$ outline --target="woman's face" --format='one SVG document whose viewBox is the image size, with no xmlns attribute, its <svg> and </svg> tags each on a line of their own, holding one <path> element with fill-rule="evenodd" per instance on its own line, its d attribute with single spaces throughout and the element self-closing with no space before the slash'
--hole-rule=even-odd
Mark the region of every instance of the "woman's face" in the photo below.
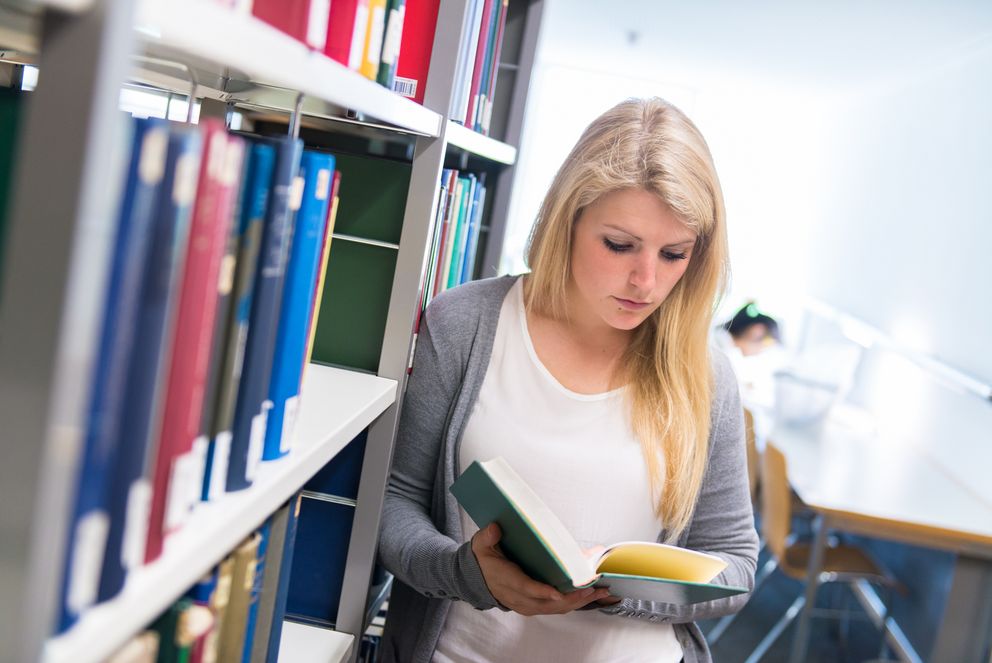
<svg viewBox="0 0 992 663">
<path fill-rule="evenodd" d="M 659 307 L 686 271 L 696 241 L 696 233 L 682 223 L 658 196 L 640 189 L 623 189 L 603 195 L 581 213 L 574 227 L 571 260 L 572 279 L 569 305 L 573 314 L 582 315 L 587 322 L 602 322 L 615 330 L 633 330 Z"/>
</svg>

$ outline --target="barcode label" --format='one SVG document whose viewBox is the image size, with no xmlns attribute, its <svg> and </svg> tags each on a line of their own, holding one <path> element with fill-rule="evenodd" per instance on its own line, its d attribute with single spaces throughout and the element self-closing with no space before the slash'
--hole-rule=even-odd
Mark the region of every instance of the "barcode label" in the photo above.
<svg viewBox="0 0 992 663">
<path fill-rule="evenodd" d="M 418 81 L 415 79 L 403 78 L 398 76 L 394 78 L 393 90 L 402 96 L 412 98 L 416 97 Z"/>
<path fill-rule="evenodd" d="M 165 532 L 174 529 L 180 525 L 183 519 L 182 512 L 186 506 L 186 496 L 189 484 L 190 460 L 188 453 L 174 457 L 166 495 L 166 509 L 164 521 Z"/>
</svg>

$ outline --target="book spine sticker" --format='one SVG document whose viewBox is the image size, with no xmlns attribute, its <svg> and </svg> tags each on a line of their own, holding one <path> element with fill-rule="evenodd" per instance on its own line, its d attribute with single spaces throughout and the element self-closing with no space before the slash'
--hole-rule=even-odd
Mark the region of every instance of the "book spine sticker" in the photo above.
<svg viewBox="0 0 992 663">
<path fill-rule="evenodd" d="M 253 417 L 251 425 L 247 462 L 245 473 L 246 477 L 249 481 L 253 481 L 257 473 L 258 468 L 261 462 L 264 443 L 268 412 L 271 406 L 271 401 L 266 401 L 261 410 L 263 411 Z"/>
<path fill-rule="evenodd" d="M 199 502 L 206 470 L 207 453 L 209 446 L 209 438 L 205 435 L 200 435 L 194 441 L 191 450 L 191 470 L 186 495 L 187 503 L 183 513 L 187 519 L 195 505 Z"/>
<path fill-rule="evenodd" d="M 320 51 L 325 50 L 328 22 L 331 4 L 330 0 L 310 0 L 309 14 L 307 22 L 307 26 L 306 41 L 308 45 Z"/>
<path fill-rule="evenodd" d="M 293 445 L 293 437 L 299 406 L 299 396 L 297 395 L 289 398 L 285 401 L 284 410 L 283 428 L 280 443 L 280 453 L 288 453 L 291 449 Z"/>
<path fill-rule="evenodd" d="M 109 527 L 109 519 L 106 513 L 99 512 L 91 512 L 78 521 L 75 536 L 75 548 L 73 552 L 69 586 L 66 599 L 67 604 L 73 612 L 78 613 L 95 602 Z"/>
<path fill-rule="evenodd" d="M 415 98 L 417 95 L 417 86 L 418 82 L 416 79 L 406 78 L 396 76 L 392 87 L 393 91 L 407 98 Z"/>
<path fill-rule="evenodd" d="M 124 567 L 130 570 L 140 567 L 144 561 L 148 527 L 152 501 L 152 485 L 148 479 L 140 478 L 132 483 L 130 487 L 127 500 L 126 521 L 124 533 L 122 553 L 122 560 Z"/>
<path fill-rule="evenodd" d="M 224 431 L 215 436 L 211 470 L 211 475 L 209 480 L 208 499 L 213 500 L 223 495 L 226 489 L 226 481 L 231 449 L 232 431 Z"/>
<path fill-rule="evenodd" d="M 354 26 L 348 62 L 349 68 L 356 71 L 361 67 L 365 38 L 365 34 L 369 18 L 369 9 L 368 0 L 359 0 L 356 10 Z"/>
<path fill-rule="evenodd" d="M 402 30 L 404 7 L 399 7 L 390 11 L 389 17 L 383 44 L 381 60 L 381 64 L 390 67 L 394 65 L 397 59 L 400 49 Z"/>
</svg>

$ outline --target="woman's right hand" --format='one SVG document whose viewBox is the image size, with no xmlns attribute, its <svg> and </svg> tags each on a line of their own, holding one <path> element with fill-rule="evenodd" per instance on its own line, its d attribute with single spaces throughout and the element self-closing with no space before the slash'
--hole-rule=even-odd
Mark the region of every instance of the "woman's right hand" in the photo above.
<svg viewBox="0 0 992 663">
<path fill-rule="evenodd" d="M 545 614 L 563 614 L 583 607 L 590 603 L 608 597 L 609 593 L 606 589 L 587 588 L 564 594 L 557 591 L 554 587 L 534 580 L 525 574 L 518 565 L 506 559 L 497 546 L 501 538 L 499 526 L 494 523 L 474 534 L 471 544 L 472 550 L 480 566 L 487 586 L 494 597 L 502 606 L 526 616 Z"/>
</svg>

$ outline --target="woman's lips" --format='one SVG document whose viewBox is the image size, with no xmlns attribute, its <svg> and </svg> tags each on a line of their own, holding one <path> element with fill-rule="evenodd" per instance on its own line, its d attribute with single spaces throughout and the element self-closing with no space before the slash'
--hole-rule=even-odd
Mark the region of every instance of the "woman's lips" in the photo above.
<svg viewBox="0 0 992 663">
<path fill-rule="evenodd" d="M 623 308 L 634 311 L 641 310 L 649 306 L 651 302 L 640 302 L 617 297 L 613 297 Z"/>
</svg>

